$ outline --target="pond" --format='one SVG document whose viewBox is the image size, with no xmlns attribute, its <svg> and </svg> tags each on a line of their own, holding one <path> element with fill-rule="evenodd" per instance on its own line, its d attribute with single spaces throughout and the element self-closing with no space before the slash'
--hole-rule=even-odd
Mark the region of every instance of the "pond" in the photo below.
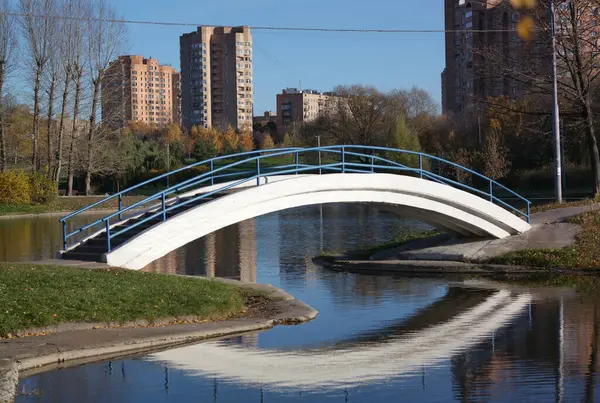
<svg viewBox="0 0 600 403">
<path fill-rule="evenodd" d="M 600 299 L 592 279 L 587 282 L 587 291 L 566 287 L 519 286 L 514 283 L 472 278 L 407 278 L 375 273 L 371 275 L 327 271 L 312 264 L 311 257 L 323 251 L 338 251 L 367 246 L 384 241 L 404 230 L 426 227 L 420 223 L 399 219 L 386 212 L 359 205 L 328 205 L 291 210 L 247 221 L 191 243 L 146 267 L 147 271 L 228 277 L 278 286 L 318 310 L 320 315 L 312 322 L 296 326 L 278 326 L 272 330 L 186 346 L 152 354 L 67 368 L 31 376 L 20 381 L 18 402 L 170 402 L 191 401 L 232 402 L 280 402 L 303 401 L 361 402 L 416 401 L 429 402 L 600 401 L 598 356 Z M 0 260 L 29 260 L 50 257 L 60 245 L 59 227 L 46 218 L 18 220 L 29 230 L 9 235 L 6 228 L 22 228 L 15 220 L 0 222 L 0 237 L 22 240 L 22 246 L 1 250 Z"/>
</svg>

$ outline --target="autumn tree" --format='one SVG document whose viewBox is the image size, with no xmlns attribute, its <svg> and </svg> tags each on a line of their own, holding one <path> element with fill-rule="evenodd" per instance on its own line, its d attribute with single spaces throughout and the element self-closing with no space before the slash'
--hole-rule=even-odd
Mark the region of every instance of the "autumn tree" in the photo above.
<svg viewBox="0 0 600 403">
<path fill-rule="evenodd" d="M 251 125 L 247 125 L 242 128 L 241 134 L 240 132 L 239 137 L 239 141 L 238 148 L 240 152 L 248 152 L 254 150 L 254 141 L 252 129 Z"/>
<path fill-rule="evenodd" d="M 238 151 L 239 143 L 239 138 L 234 129 L 229 125 L 226 130 L 221 136 L 222 150 L 222 154 L 225 155 L 232 154 Z"/>
<path fill-rule="evenodd" d="M 500 179 L 506 176 L 510 170 L 510 162 L 507 158 L 507 149 L 502 143 L 500 123 L 493 118 L 490 122 L 490 126 L 486 138 L 484 146 L 478 155 L 482 169 L 482 173 L 489 178 L 496 180 Z"/>
<path fill-rule="evenodd" d="M 260 142 L 260 149 L 263 150 L 269 150 L 275 148 L 275 144 L 270 134 L 269 133 L 265 133 L 260 136 L 262 136 Z"/>
</svg>

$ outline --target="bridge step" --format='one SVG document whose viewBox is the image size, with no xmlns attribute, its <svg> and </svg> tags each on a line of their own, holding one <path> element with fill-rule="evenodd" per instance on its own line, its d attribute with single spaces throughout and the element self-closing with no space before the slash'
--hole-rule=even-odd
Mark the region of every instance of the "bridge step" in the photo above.
<svg viewBox="0 0 600 403">
<path fill-rule="evenodd" d="M 86 261 L 103 262 L 103 256 L 107 251 L 107 238 L 105 233 L 102 233 L 97 236 L 88 240 L 70 251 L 62 255 L 62 259 L 69 259 Z M 162 215 L 159 215 L 118 236 L 111 239 L 111 248 L 116 248 L 144 231 L 162 222 Z M 166 213 L 168 219 L 201 205 L 219 198 L 221 196 L 212 196 L 199 200 L 195 201 Z M 158 211 L 147 212 L 136 218 L 126 221 L 111 228 L 111 233 L 117 232 L 136 224 L 158 213 Z"/>
<path fill-rule="evenodd" d="M 91 253 L 85 252 L 73 251 L 71 252 L 67 252 L 62 255 L 62 259 L 75 260 L 88 261 L 99 262 L 103 262 L 103 253 Z"/>
</svg>

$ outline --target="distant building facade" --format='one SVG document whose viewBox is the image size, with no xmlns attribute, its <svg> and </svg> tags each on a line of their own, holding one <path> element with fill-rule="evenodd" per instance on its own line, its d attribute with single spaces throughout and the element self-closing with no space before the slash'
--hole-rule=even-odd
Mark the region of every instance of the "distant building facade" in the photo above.
<svg viewBox="0 0 600 403">
<path fill-rule="evenodd" d="M 132 55 L 122 56 L 110 64 L 106 77 L 103 81 L 102 92 L 102 115 L 104 120 L 117 127 L 122 127 L 129 121 L 137 121 L 149 124 L 166 125 L 174 122 L 179 124 L 179 73 L 169 65 L 162 65 L 155 59 Z"/>
<path fill-rule="evenodd" d="M 262 115 L 258 116 L 254 116 L 253 120 L 253 124 L 259 124 L 263 126 L 269 123 L 276 123 L 277 116 L 275 112 L 269 111 L 265 111 Z"/>
<path fill-rule="evenodd" d="M 215 127 L 223 129 L 230 125 L 235 128 L 240 129 L 247 125 L 252 126 L 253 110 L 252 38 L 249 27 L 214 27 L 200 26 L 196 31 L 182 35 L 180 39 L 181 85 L 181 108 L 183 126 L 189 130 L 192 126 Z"/>
<path fill-rule="evenodd" d="M 335 106 L 335 104 L 339 98 L 333 93 L 329 92 L 323 93 L 313 90 L 300 90 L 296 88 L 288 88 L 283 90 L 281 94 L 277 94 L 277 116 L 276 120 L 279 136 L 283 136 L 287 132 L 291 131 L 293 132 L 297 129 L 299 125 L 313 121 L 320 115 L 326 112 Z"/>
</svg>

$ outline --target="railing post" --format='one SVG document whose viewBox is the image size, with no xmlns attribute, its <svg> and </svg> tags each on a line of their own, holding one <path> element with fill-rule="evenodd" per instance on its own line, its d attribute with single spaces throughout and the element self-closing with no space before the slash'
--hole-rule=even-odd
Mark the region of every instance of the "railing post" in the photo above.
<svg viewBox="0 0 600 403">
<path fill-rule="evenodd" d="M 419 167 L 420 177 L 422 180 L 423 176 L 423 156 L 420 152 L 419 155 Z"/>
<path fill-rule="evenodd" d="M 371 157 L 371 171 L 372 173 L 376 172 L 374 170 L 374 161 L 375 157 L 373 154 Z"/>
<path fill-rule="evenodd" d="M 106 228 L 107 246 L 107 253 L 111 251 L 111 244 L 110 225 L 110 219 L 109 217 L 106 221 Z"/>
<path fill-rule="evenodd" d="M 214 174 L 212 174 L 213 168 L 214 168 L 213 165 L 213 160 L 210 160 L 210 171 L 209 171 L 211 174 L 211 185 L 214 185 Z"/>
<path fill-rule="evenodd" d="M 527 201 L 527 222 L 530 223 L 530 207 L 531 203 L 528 199 Z"/>
<path fill-rule="evenodd" d="M 118 209 L 120 213 L 119 214 L 119 220 L 122 220 L 122 214 L 121 212 L 123 207 L 123 203 L 122 194 L 119 194 L 118 199 Z"/>
<path fill-rule="evenodd" d="M 490 200 L 493 204 L 493 182 L 490 178 L 489 185 L 490 196 Z"/>
<path fill-rule="evenodd" d="M 63 250 L 66 251 L 67 249 L 67 226 L 66 221 L 62 221 L 63 240 Z"/>
<path fill-rule="evenodd" d="M 343 145 L 341 148 L 342 172 L 343 173 L 345 173 L 345 149 Z"/>
<path fill-rule="evenodd" d="M 297 176 L 299 174 L 298 169 L 299 171 L 299 154 L 297 151 L 294 156 L 294 160 L 296 172 L 295 172 Z"/>
<path fill-rule="evenodd" d="M 164 191 L 161 195 L 161 201 L 162 213 L 163 221 L 166 221 L 166 194 Z"/>
<path fill-rule="evenodd" d="M 257 178 L 257 186 L 260 186 L 260 177 L 261 173 L 260 168 L 260 157 L 256 160 Z"/>
</svg>

